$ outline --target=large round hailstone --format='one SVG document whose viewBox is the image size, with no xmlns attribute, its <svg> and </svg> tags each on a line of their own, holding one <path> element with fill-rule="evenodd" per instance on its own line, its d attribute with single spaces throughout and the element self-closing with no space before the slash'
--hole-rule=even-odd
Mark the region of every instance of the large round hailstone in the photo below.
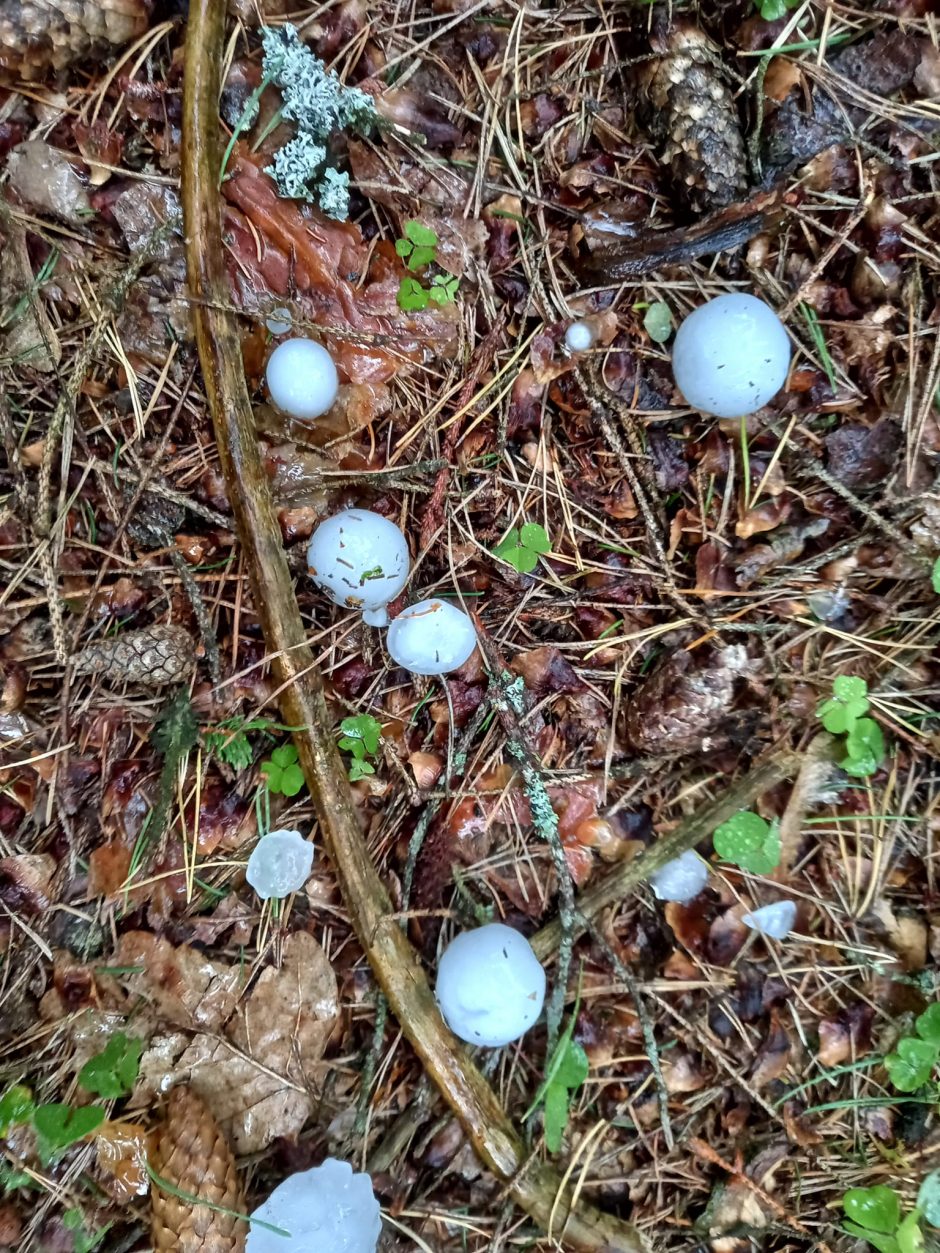
<svg viewBox="0 0 940 1253">
<path fill-rule="evenodd" d="M 700 893 L 707 883 L 709 872 L 707 864 L 694 850 L 687 850 L 677 858 L 666 863 L 650 876 L 650 882 L 657 899 L 672 902 L 687 903 Z"/>
<path fill-rule="evenodd" d="M 262 836 L 249 857 L 246 872 L 248 882 L 261 899 L 282 898 L 301 889 L 310 875 L 314 854 L 313 845 L 296 830 L 279 829 Z"/>
<path fill-rule="evenodd" d="M 673 372 L 677 386 L 690 406 L 722 418 L 743 417 L 761 408 L 781 389 L 787 377 L 791 352 L 789 339 L 781 321 L 766 303 L 748 294 L 728 294 L 712 299 L 692 312 L 681 324 L 675 338 L 672 357 Z"/>
<path fill-rule="evenodd" d="M 782 900 L 761 907 L 751 912 L 744 914 L 742 920 L 745 926 L 758 932 L 765 937 L 782 940 L 789 934 L 796 922 L 797 908 L 794 902 L 787 900 Z"/>
<path fill-rule="evenodd" d="M 305 420 L 315 419 L 328 411 L 336 400 L 339 384 L 336 367 L 331 356 L 320 343 L 306 338 L 293 338 L 280 343 L 269 358 L 266 369 L 266 382 L 272 402 L 283 412 L 296 419 Z"/>
<path fill-rule="evenodd" d="M 374 512 L 363 509 L 348 509 L 326 519 L 313 534 L 307 552 L 308 569 L 313 580 L 336 604 L 362 610 L 364 619 L 371 626 L 384 626 L 389 621 L 385 606 L 400 593 L 406 584 L 411 565 L 406 539 L 396 524 Z"/>
<path fill-rule="evenodd" d="M 587 321 L 579 320 L 571 323 L 567 328 L 565 334 L 565 346 L 573 353 L 579 353 L 587 351 L 594 346 L 596 336 L 592 327 Z"/>
<path fill-rule="evenodd" d="M 545 973 L 526 938 L 505 924 L 493 923 L 458 935 L 445 950 L 439 964 L 435 994 L 443 1017 L 454 1034 L 468 1043 L 499 1048 L 521 1037 L 537 1021 L 544 1002 L 546 983 Z"/>
<path fill-rule="evenodd" d="M 251 1214 L 245 1253 L 309 1253 L 314 1249 L 329 1253 L 375 1253 L 381 1230 L 380 1207 L 374 1195 L 370 1175 L 354 1172 L 348 1163 L 330 1157 L 319 1166 L 291 1175 L 275 1188 L 266 1201 Z M 258 1220 L 290 1235 L 285 1235 L 258 1225 Z"/>
<path fill-rule="evenodd" d="M 472 621 L 467 614 L 446 600 L 428 599 L 406 608 L 390 625 L 386 641 L 388 650 L 396 664 L 417 675 L 438 675 L 457 669 L 469 658 L 477 644 L 476 632 Z"/>
</svg>

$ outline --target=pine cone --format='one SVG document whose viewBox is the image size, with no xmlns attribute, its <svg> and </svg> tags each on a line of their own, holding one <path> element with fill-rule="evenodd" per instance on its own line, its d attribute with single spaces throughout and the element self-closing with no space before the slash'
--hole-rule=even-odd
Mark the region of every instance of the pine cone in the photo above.
<svg viewBox="0 0 940 1253">
<path fill-rule="evenodd" d="M 151 1153 L 151 1162 L 154 1173 L 181 1192 L 206 1199 L 228 1210 L 245 1214 L 245 1201 L 237 1173 L 234 1156 L 206 1104 L 190 1087 L 181 1084 L 170 1092 L 165 1118 Z M 164 1190 L 154 1181 L 151 1190 L 152 1212 L 151 1229 L 154 1253 L 245 1253 L 247 1224 L 204 1205 L 194 1206 Z"/>
<path fill-rule="evenodd" d="M 719 732 L 733 702 L 738 679 L 748 668 L 747 652 L 742 645 L 732 645 L 710 656 L 703 664 L 696 655 L 683 650 L 675 652 L 645 680 L 632 698 L 627 715 L 627 732 L 631 743 L 638 752 L 653 754 L 688 753 L 711 750 L 720 740 Z"/>
<path fill-rule="evenodd" d="M 677 24 L 654 40 L 654 49 L 663 55 L 639 69 L 638 117 L 658 147 L 661 160 L 668 165 L 679 192 L 695 212 L 703 212 L 724 207 L 741 198 L 747 191 L 747 162 L 737 111 L 732 96 L 720 75 L 718 49 L 701 30 L 689 24 Z"/>
<path fill-rule="evenodd" d="M 190 674 L 195 664 L 194 641 L 182 627 L 171 625 L 154 625 L 88 646 L 76 656 L 73 663 L 76 673 L 97 673 L 112 681 L 126 681 L 148 686 L 161 686 L 182 681 Z"/>
<path fill-rule="evenodd" d="M 59 70 L 79 60 L 101 59 L 147 30 L 152 0 L 3 0 L 0 10 L 0 69 L 11 72 L 28 81 L 41 78 L 49 68 Z"/>
</svg>

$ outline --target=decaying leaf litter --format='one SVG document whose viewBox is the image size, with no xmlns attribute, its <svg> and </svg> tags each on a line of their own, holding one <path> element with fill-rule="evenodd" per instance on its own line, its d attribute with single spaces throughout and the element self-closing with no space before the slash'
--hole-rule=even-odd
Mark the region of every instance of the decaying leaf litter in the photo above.
<svg viewBox="0 0 940 1253">
<path fill-rule="evenodd" d="M 32 16 L 16 3 L 0 19 L 2 199 L 3 669 L 0 899 L 5 907 L 2 1243 L 49 1249 L 171 1247 L 202 1222 L 204 1248 L 240 1248 L 238 1219 L 173 1195 L 166 1138 L 187 1099 L 198 1144 L 239 1154 L 203 1194 L 235 1214 L 254 1208 L 284 1176 L 333 1154 L 372 1171 L 391 1248 L 632 1247 L 749 1247 L 845 1247 L 862 1232 L 893 1240 L 936 1161 L 937 1054 L 931 1037 L 939 938 L 933 865 L 938 522 L 937 27 L 928 5 L 708 5 L 523 8 L 231 10 L 221 44 L 220 150 L 239 131 L 219 190 L 225 298 L 201 298 L 177 213 L 193 168 L 182 156 L 187 25 L 178 9 L 86 4 L 84 28 L 60 19 L 29 40 Z M 331 799 L 269 784 L 308 766 L 303 732 L 285 713 L 245 526 L 237 530 L 192 331 L 208 315 L 237 335 L 264 469 L 334 742 L 353 778 L 354 816 L 390 905 L 432 980 L 440 947 L 454 931 L 496 917 L 526 932 L 556 985 L 559 953 L 569 961 L 551 1032 L 584 1050 L 590 1070 L 550 1064 L 546 1027 L 480 1060 L 499 1105 L 473 1080 L 467 1100 L 510 1118 L 533 1160 L 508 1183 L 473 1153 L 472 1112 L 421 1074 L 471 1073 L 442 1055 L 433 1006 L 399 1025 L 377 994 L 389 941 L 364 934 L 342 848 L 326 851 Z M 395 610 L 430 594 L 455 598 L 474 615 L 482 648 L 453 676 L 423 681 L 390 666 L 379 635 L 314 592 L 303 553 L 318 519 L 353 503 L 390 516 L 409 535 L 415 572 Z M 263 168 L 288 137 L 270 87 L 250 128 L 239 121 L 262 77 L 258 21 L 293 24 L 342 79 L 371 95 L 382 123 L 364 136 L 333 136 L 332 162 L 351 177 L 351 221 L 343 225 L 278 196 Z M 717 421 L 683 407 L 670 374 L 668 331 L 706 298 L 733 290 L 757 293 L 783 316 L 795 348 L 786 388 L 751 419 Z M 285 307 L 296 331 L 321 336 L 343 371 L 338 404 L 317 424 L 291 424 L 265 402 L 266 319 Z M 243 877 L 261 823 L 312 832 L 317 858 L 303 893 L 262 907 Z M 712 863 L 707 889 L 688 903 L 658 902 L 645 882 L 657 856 L 694 847 Z M 785 898 L 798 907 L 794 932 L 776 942 L 746 928 L 747 912 Z M 565 1130 L 532 1104 L 558 1074 L 575 1076 Z M 398 300 L 408 274 L 460 281 L 448 300 Z M 401 241 L 422 241 L 412 222 L 436 236 L 435 260 L 412 272 Z M 898 1193 L 898 1215 L 871 1211 L 850 1190 L 885 1186 Z M 562 346 L 572 319 L 589 321 L 596 347 L 574 358 Z M 89 1061 L 114 1059 L 113 1098 L 87 1086 Z M 377 746 L 354 756 L 367 716 L 382 726 Z"/>
</svg>

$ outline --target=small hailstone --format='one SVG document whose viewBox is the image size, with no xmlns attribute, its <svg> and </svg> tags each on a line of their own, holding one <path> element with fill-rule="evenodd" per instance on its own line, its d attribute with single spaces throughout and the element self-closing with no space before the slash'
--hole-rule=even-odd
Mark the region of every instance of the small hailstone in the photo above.
<svg viewBox="0 0 940 1253">
<path fill-rule="evenodd" d="M 500 1047 L 521 1037 L 538 1019 L 545 998 L 546 976 L 528 941 L 518 932 L 503 924 L 493 923 L 458 935 L 445 950 L 439 964 L 435 993 L 443 1017 L 454 1034 L 466 1042 L 489 1047 Z"/>
<path fill-rule="evenodd" d="M 672 357 L 673 371 L 677 386 L 688 404 L 704 412 L 723 418 L 743 417 L 762 407 L 781 389 L 787 377 L 791 352 L 789 340 L 783 324 L 767 304 L 753 296 L 736 292 L 712 299 L 692 312 L 681 324 L 675 338 Z"/>
<path fill-rule="evenodd" d="M 261 899 L 282 898 L 301 889 L 310 875 L 314 854 L 313 846 L 297 830 L 279 829 L 266 834 L 259 840 L 248 861 L 246 875 L 248 881 Z"/>
<path fill-rule="evenodd" d="M 396 664 L 417 675 L 438 675 L 457 669 L 469 658 L 477 644 L 476 630 L 469 616 L 452 604 L 443 600 L 429 599 L 406 608 L 390 625 L 386 641 L 388 651 Z"/>
<path fill-rule="evenodd" d="M 583 352 L 589 350 L 595 344 L 595 333 L 588 322 L 580 320 L 571 323 L 565 333 L 565 346 L 572 352 Z"/>
<path fill-rule="evenodd" d="M 649 877 L 656 898 L 660 900 L 687 903 L 700 893 L 707 883 L 709 872 L 706 862 L 693 850 L 687 850 L 677 858 L 667 863 Z"/>
<path fill-rule="evenodd" d="M 759 932 L 763 935 L 773 939 L 781 940 L 789 934 L 795 924 L 797 913 L 797 907 L 792 901 L 782 900 L 761 907 L 744 915 L 742 921 L 748 927 Z"/>
<path fill-rule="evenodd" d="M 266 371 L 267 387 L 272 400 L 277 407 L 289 416 L 303 420 L 310 420 L 325 414 L 335 402 L 339 385 L 337 371 L 331 356 L 323 346 L 315 341 L 303 338 L 291 338 L 277 346 L 268 361 Z"/>
<path fill-rule="evenodd" d="M 328 1157 L 320 1166 L 292 1174 L 274 1189 L 266 1201 L 251 1213 L 245 1253 L 306 1253 L 315 1248 L 326 1253 L 375 1253 L 381 1230 L 380 1210 L 368 1174 L 354 1173 L 349 1163 Z M 258 1220 L 290 1234 L 286 1236 L 256 1224 Z"/>
<path fill-rule="evenodd" d="M 400 593 L 406 584 L 411 565 L 406 539 L 395 524 L 375 512 L 363 509 L 349 509 L 327 518 L 314 532 L 307 550 L 308 570 L 316 585 L 337 604 L 362 610 L 364 620 L 371 626 L 385 626 L 389 620 L 385 606 Z"/>
<path fill-rule="evenodd" d="M 290 310 L 286 307 L 281 306 L 272 309 L 266 319 L 266 327 L 272 335 L 279 335 L 286 334 L 292 328 L 292 319 Z"/>
</svg>

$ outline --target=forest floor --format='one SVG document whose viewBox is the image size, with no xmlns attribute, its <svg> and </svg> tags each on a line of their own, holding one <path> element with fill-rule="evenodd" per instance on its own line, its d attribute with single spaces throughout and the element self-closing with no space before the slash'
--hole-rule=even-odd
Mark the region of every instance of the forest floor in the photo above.
<svg viewBox="0 0 940 1253">
<path fill-rule="evenodd" d="M 667 10 L 617 1 L 287 5 L 233 0 L 220 41 L 222 177 L 198 185 L 225 253 L 226 300 L 193 279 L 195 229 L 179 220 L 197 127 L 182 88 L 195 56 L 182 6 L 87 0 L 88 22 L 104 19 L 116 46 L 97 48 L 75 26 L 52 46 L 27 37 L 20 0 L 0 12 L 0 1249 L 201 1249 L 236 1253 L 245 1233 L 215 1209 L 205 1244 L 152 1236 L 148 1138 L 163 1125 L 166 1092 L 184 1082 L 202 1099 L 236 1155 L 238 1212 L 329 1155 L 369 1171 L 386 1219 L 381 1247 L 479 1253 L 515 1249 L 850 1249 L 911 1253 L 938 1240 L 940 1185 L 940 26 L 930 0 L 700 0 Z M 326 600 L 306 574 L 306 543 L 322 518 L 350 504 L 381 512 L 405 531 L 413 573 L 392 613 L 426 596 L 448 597 L 474 617 L 480 648 L 445 677 L 420 678 L 394 666 L 381 633 Z M 503 920 L 532 938 L 550 981 L 547 1015 L 521 1041 L 470 1057 L 421 1002 L 421 980 L 396 990 L 392 950 L 433 980 L 441 950 L 459 929 Z M 346 84 L 372 96 L 381 124 L 332 139 L 331 160 L 350 175 L 350 223 L 279 196 L 262 170 L 294 128 L 262 78 L 260 23 L 292 25 Z M 675 328 L 696 306 L 725 292 L 759 295 L 781 318 L 793 344 L 785 386 L 747 419 L 717 419 L 686 407 L 669 364 Z M 327 417 L 300 425 L 270 406 L 264 387 L 269 323 L 323 339 L 339 365 L 342 389 Z M 272 497 L 311 661 L 282 682 L 284 661 L 258 608 L 259 564 L 245 546 Z M 240 344 L 264 482 L 239 481 L 217 434 L 231 421 L 204 372 Z M 298 829 L 315 847 L 313 871 L 301 892 L 263 903 L 245 880 L 256 841 L 271 828 Z M 341 819 L 347 788 L 399 949 L 383 950 L 362 917 Z M 660 850 L 695 848 L 710 865 L 707 887 L 685 904 L 658 900 L 647 882 Z M 327 722 L 300 730 L 285 717 L 284 687 L 323 680 Z M 781 939 L 743 921 L 756 907 L 787 900 L 796 907 Z M 235 336 L 198 352 L 194 324 L 211 313 Z M 328 737 L 316 796 L 305 746 Z M 598 1210 L 611 1225 L 593 1237 L 567 1218 Z M 587 322 L 592 347 L 565 347 L 573 319 Z M 499 1118 L 516 1128 L 503 1168 Z"/>
</svg>

